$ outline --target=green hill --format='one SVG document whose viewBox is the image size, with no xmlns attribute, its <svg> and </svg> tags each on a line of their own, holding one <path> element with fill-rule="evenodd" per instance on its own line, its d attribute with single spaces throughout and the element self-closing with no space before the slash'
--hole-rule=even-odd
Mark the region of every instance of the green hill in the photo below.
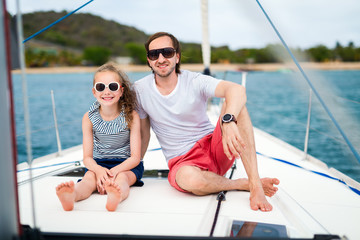
<svg viewBox="0 0 360 240">
<path fill-rule="evenodd" d="M 99 65 L 109 60 L 110 57 L 127 56 L 132 58 L 134 64 L 146 64 L 146 53 L 144 47 L 144 43 L 148 37 L 144 32 L 132 27 L 120 24 L 114 21 L 106 20 L 100 17 L 87 13 L 77 13 L 67 18 L 29 41 L 25 43 L 26 53 L 26 64 L 31 67 L 42 66 L 76 65 L 89 64 Z M 270 44 L 265 47 L 260 49 L 248 48 L 232 50 L 227 46 L 212 47 L 211 54 L 211 63 L 257 63 L 278 62 L 285 61 L 278 56 L 288 56 L 283 47 L 277 44 Z M 315 61 L 320 62 L 335 61 L 360 61 L 360 48 L 355 46 L 353 42 L 349 42 L 349 46 L 343 47 L 338 42 L 333 50 L 321 45 L 306 50 L 298 49 L 293 49 L 293 51 L 298 57 L 300 61 Z M 24 37 L 25 39 L 33 34 L 66 15 L 67 11 L 59 12 L 50 11 L 46 12 L 36 12 L 23 14 Z M 202 63 L 201 45 L 197 43 L 182 43 L 182 63 Z M 16 35 L 15 25 L 16 17 L 11 17 L 12 35 Z M 12 48 L 16 49 L 16 44 L 15 37 L 12 36 Z"/>
<path fill-rule="evenodd" d="M 109 21 L 94 15 L 86 13 L 78 13 L 67 18 L 46 31 L 35 37 L 35 39 L 51 43 L 82 50 L 88 47 L 95 46 L 99 46 L 107 48 L 111 50 L 112 55 L 127 55 L 128 51 L 125 46 L 125 44 L 131 42 L 143 45 L 148 36 L 143 32 L 131 27 L 120 24 L 114 21 Z M 58 12 L 51 11 L 47 12 L 38 12 L 23 14 L 24 38 L 28 37 L 67 14 L 67 12 Z"/>
</svg>

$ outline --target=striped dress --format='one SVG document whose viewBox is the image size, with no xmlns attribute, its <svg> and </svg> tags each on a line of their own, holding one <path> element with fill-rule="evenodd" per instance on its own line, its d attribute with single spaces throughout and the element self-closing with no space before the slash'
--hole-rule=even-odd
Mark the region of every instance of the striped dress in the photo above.
<svg viewBox="0 0 360 240">
<path fill-rule="evenodd" d="M 130 131 L 127 127 L 127 125 L 124 112 L 122 111 L 117 118 L 111 121 L 107 121 L 103 120 L 100 114 L 99 110 L 100 104 L 96 100 L 91 106 L 89 110 L 89 118 L 92 123 L 93 127 L 93 159 L 119 159 L 124 158 L 126 159 L 130 157 Z"/>
</svg>

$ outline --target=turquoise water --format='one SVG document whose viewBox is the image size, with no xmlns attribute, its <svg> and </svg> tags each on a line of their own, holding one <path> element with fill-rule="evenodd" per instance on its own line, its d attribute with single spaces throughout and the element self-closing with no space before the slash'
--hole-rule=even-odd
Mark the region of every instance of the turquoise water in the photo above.
<svg viewBox="0 0 360 240">
<path fill-rule="evenodd" d="M 33 158 L 56 152 L 57 147 L 52 108 L 50 90 L 54 91 L 61 144 L 63 149 L 82 144 L 81 118 L 95 98 L 91 94 L 92 80 L 92 73 L 79 73 L 77 74 L 31 74 L 27 75 L 31 125 Z M 281 139 L 302 150 L 304 149 L 304 143 L 308 108 L 309 98 L 309 88 L 298 72 L 250 72 L 247 76 L 247 93 L 248 99 L 247 106 L 254 126 L 263 130 Z M 332 113 L 358 152 L 360 152 L 360 97 L 359 93 L 360 85 L 360 71 L 313 71 L 308 74 Z M 338 131 L 331 122 L 319 103 L 314 95 L 312 101 L 311 127 L 308 153 L 360 182 L 360 164 L 343 141 Z M 27 161 L 25 142 L 21 75 L 13 74 L 13 81 L 16 123 L 18 162 Z M 150 72 L 128 73 L 131 80 L 136 81 Z M 234 73 L 227 73 L 226 79 L 237 82 L 241 79 L 241 75 Z M 224 72 L 215 72 L 216 77 L 223 78 Z"/>
</svg>

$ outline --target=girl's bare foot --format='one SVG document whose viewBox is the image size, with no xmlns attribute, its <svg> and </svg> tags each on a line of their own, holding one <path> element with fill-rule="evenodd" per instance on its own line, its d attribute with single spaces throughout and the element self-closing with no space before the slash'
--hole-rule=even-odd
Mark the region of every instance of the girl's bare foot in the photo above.
<svg viewBox="0 0 360 240">
<path fill-rule="evenodd" d="M 108 180 L 105 184 L 105 189 L 107 193 L 108 197 L 107 198 L 106 209 L 109 211 L 115 211 L 118 205 L 121 201 L 121 191 L 119 185 L 118 186 L 115 182 Z"/>
<path fill-rule="evenodd" d="M 69 211 L 73 210 L 75 200 L 74 183 L 73 181 L 69 181 L 71 182 L 66 182 L 59 184 L 56 188 L 56 193 L 62 205 L 62 206 L 65 211 Z"/>
</svg>

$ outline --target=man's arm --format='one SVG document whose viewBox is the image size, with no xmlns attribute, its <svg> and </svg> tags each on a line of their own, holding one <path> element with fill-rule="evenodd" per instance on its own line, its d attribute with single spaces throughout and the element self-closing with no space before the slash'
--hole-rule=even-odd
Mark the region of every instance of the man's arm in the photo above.
<svg viewBox="0 0 360 240">
<path fill-rule="evenodd" d="M 221 81 L 217 86 L 215 90 L 215 96 L 221 98 L 225 98 L 226 103 L 226 107 L 225 112 L 231 114 L 235 115 L 233 116 L 238 116 L 240 112 L 243 108 L 245 106 L 246 100 L 247 100 L 245 87 L 235 83 L 227 81 Z"/>
<path fill-rule="evenodd" d="M 237 117 L 237 124 L 233 122 L 222 124 L 222 128 L 224 152 L 230 159 L 234 156 L 238 157 L 240 156 L 249 179 L 250 201 L 251 208 L 254 210 L 270 211 L 272 207 L 266 200 L 260 179 L 258 171 L 257 161 L 253 128 L 249 114 L 245 105 L 246 101 L 246 97 L 245 88 L 234 83 L 222 81 L 218 85 L 215 91 L 215 95 L 219 97 L 224 97 L 225 101 L 222 110 L 221 116 L 226 113 L 232 114 Z"/>
<path fill-rule="evenodd" d="M 221 98 L 226 98 L 221 112 L 221 117 L 226 113 L 234 115 L 238 120 L 242 111 L 247 113 L 245 104 L 246 102 L 246 91 L 244 87 L 238 84 L 231 82 L 225 81 L 221 81 L 217 86 L 215 90 L 215 96 Z M 223 142 L 224 152 L 229 159 L 231 159 L 234 157 L 239 158 L 245 146 L 249 144 L 248 142 L 244 141 L 244 137 L 240 133 L 238 127 L 234 122 L 229 122 L 231 123 L 221 124 L 223 136 Z M 252 132 L 252 125 L 250 126 L 243 126 L 241 127 L 251 128 Z"/>
<path fill-rule="evenodd" d="M 143 159 L 145 154 L 147 150 L 150 139 L 150 122 L 149 117 L 144 118 L 146 119 L 140 119 L 140 123 L 141 141 L 141 159 Z"/>
</svg>

